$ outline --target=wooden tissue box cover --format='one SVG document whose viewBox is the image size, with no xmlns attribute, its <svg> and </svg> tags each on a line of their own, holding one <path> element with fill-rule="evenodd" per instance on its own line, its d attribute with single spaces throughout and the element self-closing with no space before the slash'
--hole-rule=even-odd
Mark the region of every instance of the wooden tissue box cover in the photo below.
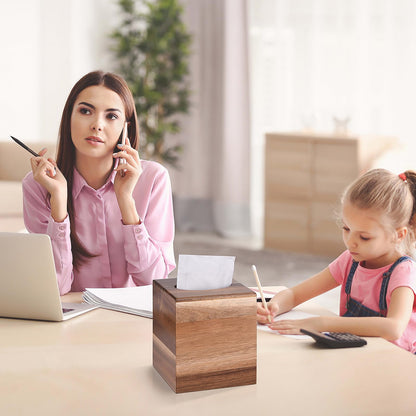
<svg viewBox="0 0 416 416">
<path fill-rule="evenodd" d="M 176 288 L 177 279 L 162 279 L 153 281 L 153 366 L 176 393 L 195 391 L 252 384 L 256 383 L 257 344 L 256 303 L 256 294 L 240 283 L 234 281 L 229 288 L 210 290 L 180 290 Z"/>
</svg>

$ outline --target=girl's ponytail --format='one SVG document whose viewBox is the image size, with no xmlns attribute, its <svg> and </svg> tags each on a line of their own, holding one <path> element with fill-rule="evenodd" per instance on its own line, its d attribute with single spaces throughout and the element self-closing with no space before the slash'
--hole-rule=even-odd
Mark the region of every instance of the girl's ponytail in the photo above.
<svg viewBox="0 0 416 416">
<path fill-rule="evenodd" d="M 411 194 L 413 199 L 413 205 L 412 212 L 410 217 L 408 226 L 410 235 L 409 236 L 411 247 L 415 251 L 416 231 L 416 172 L 414 171 L 408 170 L 398 176 L 407 183 Z"/>
</svg>

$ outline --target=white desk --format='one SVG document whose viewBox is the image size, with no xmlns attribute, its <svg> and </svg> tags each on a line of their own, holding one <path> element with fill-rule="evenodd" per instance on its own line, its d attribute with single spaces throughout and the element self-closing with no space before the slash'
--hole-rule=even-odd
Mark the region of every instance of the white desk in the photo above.
<svg viewBox="0 0 416 416">
<path fill-rule="evenodd" d="M 24 415 L 121 415 L 180 415 L 217 416 L 274 414 L 283 416 L 290 415 L 416 415 L 416 357 L 380 338 L 368 338 L 368 345 L 362 348 L 335 350 L 317 349 L 312 340 L 296 340 L 258 330 L 258 372 L 256 385 L 179 394 L 175 394 L 152 367 L 152 320 L 107 310 L 99 309 L 62 323 L 43 322 L 7 319 L 0 319 L 0 414 L 5 416 Z M 326 313 L 310 303 L 300 308 L 309 312 Z M 79 299 L 79 294 L 66 295 L 66 300 Z"/>
</svg>

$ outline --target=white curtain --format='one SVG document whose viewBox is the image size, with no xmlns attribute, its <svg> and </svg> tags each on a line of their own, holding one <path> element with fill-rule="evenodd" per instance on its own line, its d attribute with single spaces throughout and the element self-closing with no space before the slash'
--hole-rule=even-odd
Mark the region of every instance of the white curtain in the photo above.
<svg viewBox="0 0 416 416">
<path fill-rule="evenodd" d="M 360 135 L 394 136 L 402 142 L 399 151 L 380 162 L 387 168 L 397 169 L 416 168 L 416 161 L 412 147 L 415 137 L 416 55 L 416 0 L 248 0 L 249 12 L 252 128 L 252 205 L 255 222 L 254 229 L 257 234 L 262 233 L 264 133 L 272 131 L 297 131 L 306 129 L 329 133 L 335 131 L 334 117 L 343 120 L 349 119 L 348 128 L 350 133 Z"/>
<path fill-rule="evenodd" d="M 184 152 L 181 158 L 181 171 L 171 170 L 177 228 L 180 231 L 213 231 L 228 237 L 248 236 L 251 232 L 250 215 L 250 140 L 247 7 L 245 0 L 182 0 L 185 7 L 185 22 L 193 37 L 191 63 L 192 108 L 189 116 L 183 118 L 181 135 L 174 138 L 184 143 Z"/>
</svg>

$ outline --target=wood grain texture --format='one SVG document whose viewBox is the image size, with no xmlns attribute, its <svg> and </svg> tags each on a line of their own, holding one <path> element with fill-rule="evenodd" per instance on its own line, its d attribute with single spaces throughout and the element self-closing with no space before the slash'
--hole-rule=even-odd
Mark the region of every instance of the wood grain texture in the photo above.
<svg viewBox="0 0 416 416">
<path fill-rule="evenodd" d="M 362 173 L 370 168 L 374 159 L 395 143 L 396 139 L 387 137 L 351 136 L 342 136 L 308 133 L 268 133 L 266 137 L 265 166 L 265 203 L 264 242 L 266 248 L 329 255 L 336 255 L 344 250 L 341 233 L 336 223 L 336 217 L 341 195 L 345 188 Z"/>
<path fill-rule="evenodd" d="M 168 347 L 153 333 L 153 366 L 163 378 L 171 388 L 175 391 L 176 389 L 176 357 Z"/>
<path fill-rule="evenodd" d="M 207 300 L 207 299 L 225 297 L 229 298 L 232 297 L 253 297 L 253 292 L 245 286 L 240 283 L 233 280 L 232 285 L 226 288 L 207 290 L 185 290 L 177 289 L 176 285 L 177 279 L 160 279 L 155 281 L 160 288 L 160 289 L 165 290 L 167 295 L 172 297 L 177 302 L 202 299 Z"/>
<path fill-rule="evenodd" d="M 164 286 L 165 281 L 155 280 L 153 286 L 153 333 L 174 355 L 176 352 L 176 303 L 175 299 Z M 171 280 L 170 278 L 165 280 Z"/>
<path fill-rule="evenodd" d="M 201 291 L 184 291 L 176 289 L 176 279 L 154 280 L 153 366 L 176 393 L 252 384 L 256 384 L 257 344 L 256 313 L 256 296 L 252 291 L 239 283 L 235 282 L 228 288 L 224 289 Z"/>
</svg>

